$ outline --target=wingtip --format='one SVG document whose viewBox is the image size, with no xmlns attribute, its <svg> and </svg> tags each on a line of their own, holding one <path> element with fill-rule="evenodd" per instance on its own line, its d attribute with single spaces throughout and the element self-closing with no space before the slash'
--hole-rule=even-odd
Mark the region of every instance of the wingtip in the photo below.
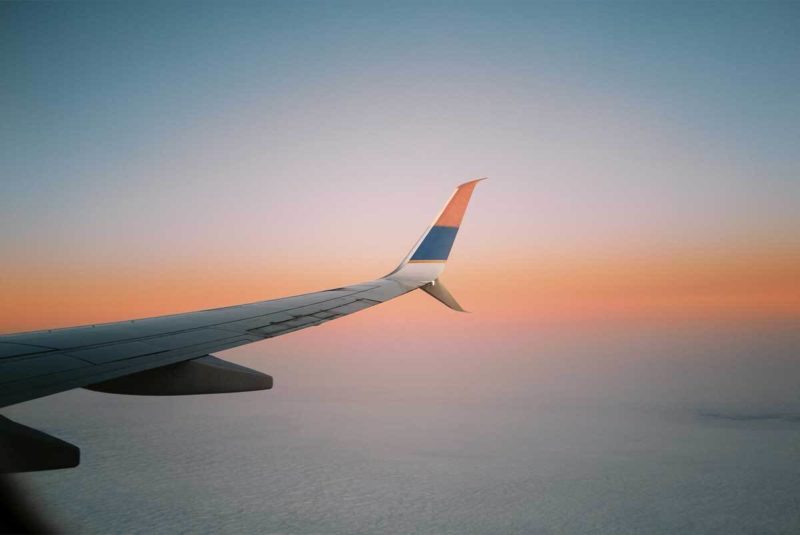
<svg viewBox="0 0 800 535">
<path fill-rule="evenodd" d="M 482 181 L 488 179 L 488 177 L 481 177 L 479 178 L 473 179 L 458 185 L 457 188 L 459 188 Z"/>
</svg>

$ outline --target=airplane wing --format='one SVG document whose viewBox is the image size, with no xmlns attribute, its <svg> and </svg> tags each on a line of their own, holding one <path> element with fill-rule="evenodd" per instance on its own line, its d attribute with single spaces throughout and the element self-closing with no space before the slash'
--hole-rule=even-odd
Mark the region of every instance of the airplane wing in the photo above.
<svg viewBox="0 0 800 535">
<path fill-rule="evenodd" d="M 0 407 L 6 406 L 79 387 L 110 393 L 148 395 L 175 395 L 250 391 L 272 388 L 272 377 L 217 358 L 210 354 L 324 323 L 387 301 L 420 288 L 454 310 L 463 310 L 438 278 L 443 270 L 474 187 L 481 178 L 459 185 L 441 212 L 397 268 L 387 276 L 371 281 L 297 296 L 188 313 L 102 324 L 15 334 L 0 336 Z M 44 438 L 75 447 L 0 416 L 0 435 L 5 445 L 7 463 L 0 470 L 14 471 L 56 468 L 77 465 L 45 461 L 32 453 L 37 445 L 43 447 Z M 40 440 L 31 437 L 37 433 Z"/>
</svg>

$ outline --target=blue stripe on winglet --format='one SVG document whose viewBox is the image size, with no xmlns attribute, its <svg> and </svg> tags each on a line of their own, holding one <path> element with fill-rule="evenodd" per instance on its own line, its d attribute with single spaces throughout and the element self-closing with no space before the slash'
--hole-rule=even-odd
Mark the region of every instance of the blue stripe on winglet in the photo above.
<svg viewBox="0 0 800 535">
<path fill-rule="evenodd" d="M 432 260 L 446 260 L 448 257 L 458 231 L 458 227 L 433 226 L 409 261 Z"/>
</svg>

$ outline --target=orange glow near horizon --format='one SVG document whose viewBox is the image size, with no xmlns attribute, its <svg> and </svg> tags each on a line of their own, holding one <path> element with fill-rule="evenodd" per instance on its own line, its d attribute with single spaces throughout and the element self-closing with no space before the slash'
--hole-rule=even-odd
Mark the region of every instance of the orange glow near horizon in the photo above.
<svg viewBox="0 0 800 535">
<path fill-rule="evenodd" d="M 576 324 L 620 322 L 731 321 L 795 320 L 800 318 L 800 252 L 792 248 L 757 250 L 735 250 L 713 253 L 671 252 L 652 253 L 640 252 L 605 257 L 591 256 L 528 255 L 512 261 L 460 256 L 442 277 L 463 306 L 475 313 L 470 320 L 493 326 L 517 329 L 540 324 Z M 2 290 L 4 297 L 0 311 L 0 332 L 6 333 L 121 320 L 204 309 L 303 293 L 370 279 L 383 272 L 380 263 L 337 262 L 327 270 L 322 259 L 313 265 L 249 265 L 227 260 L 167 264 L 145 270 L 104 266 L 67 269 L 58 265 L 19 266 L 7 271 Z M 457 319 L 432 301 L 429 306 L 420 305 L 423 298 L 402 298 L 384 306 L 386 311 L 370 320 L 375 310 L 365 313 L 362 321 L 381 322 L 410 314 L 418 328 L 438 327 Z"/>
</svg>

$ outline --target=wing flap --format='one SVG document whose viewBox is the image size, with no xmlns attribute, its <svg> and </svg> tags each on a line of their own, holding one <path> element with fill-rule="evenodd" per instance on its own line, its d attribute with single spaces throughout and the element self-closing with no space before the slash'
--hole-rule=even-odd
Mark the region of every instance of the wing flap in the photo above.
<svg viewBox="0 0 800 535">
<path fill-rule="evenodd" d="M 0 384 L 5 385 L 16 382 L 39 376 L 52 374 L 86 367 L 91 365 L 86 362 L 61 353 L 47 353 L 38 356 L 18 358 L 19 359 L 4 359 L 0 368 L 2 371 L 2 376 L 0 376 Z"/>
<path fill-rule="evenodd" d="M 17 357 L 32 354 L 40 353 L 45 350 L 51 350 L 56 348 L 27 345 L 15 343 L 10 343 L 0 342 L 0 359 L 10 357 Z"/>
</svg>

